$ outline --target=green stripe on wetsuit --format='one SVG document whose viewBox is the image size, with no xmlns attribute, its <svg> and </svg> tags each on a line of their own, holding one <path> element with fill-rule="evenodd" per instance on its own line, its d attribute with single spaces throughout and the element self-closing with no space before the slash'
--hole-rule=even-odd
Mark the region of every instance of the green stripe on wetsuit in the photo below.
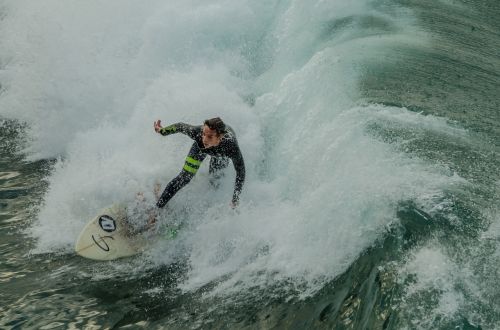
<svg viewBox="0 0 500 330">
<path fill-rule="evenodd" d="M 185 164 L 183 168 L 186 171 L 193 174 L 197 174 L 196 173 L 199 168 L 201 164 L 201 161 L 195 159 L 189 156 L 186 158 Z"/>
<path fill-rule="evenodd" d="M 175 133 L 177 129 L 175 125 L 169 125 L 171 126 L 163 127 L 164 128 L 160 129 L 160 133 L 163 135 L 167 135 L 170 134 Z"/>
</svg>

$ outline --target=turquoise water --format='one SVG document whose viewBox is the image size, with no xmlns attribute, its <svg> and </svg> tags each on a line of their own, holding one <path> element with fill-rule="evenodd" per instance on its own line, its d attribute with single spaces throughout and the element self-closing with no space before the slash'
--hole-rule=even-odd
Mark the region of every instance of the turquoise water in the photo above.
<svg viewBox="0 0 500 330">
<path fill-rule="evenodd" d="M 209 4 L 196 1 L 120 1 L 71 3 L 55 0 L 46 2 L 2 1 L 0 8 L 0 114 L 1 120 L 0 203 L 0 328 L 42 328 L 265 329 L 269 328 L 304 329 L 500 329 L 499 295 L 500 175 L 500 52 L 500 5 L 493 1 L 474 3 L 463 1 L 217 1 Z M 208 183 L 208 165 L 203 165 L 194 181 L 174 198 L 161 216 L 161 224 L 182 226 L 175 240 L 164 240 L 137 257 L 101 263 L 83 259 L 73 253 L 72 246 L 84 224 L 102 208 L 117 201 L 133 203 L 136 192 L 143 191 L 148 205 L 154 203 L 153 188 L 156 181 L 165 185 L 180 169 L 191 142 L 183 136 L 159 137 L 152 130 L 153 121 L 199 123 L 212 116 L 220 116 L 236 130 L 247 167 L 247 179 L 238 213 L 230 209 L 234 171 L 229 168 L 221 188 L 214 192 Z"/>
</svg>

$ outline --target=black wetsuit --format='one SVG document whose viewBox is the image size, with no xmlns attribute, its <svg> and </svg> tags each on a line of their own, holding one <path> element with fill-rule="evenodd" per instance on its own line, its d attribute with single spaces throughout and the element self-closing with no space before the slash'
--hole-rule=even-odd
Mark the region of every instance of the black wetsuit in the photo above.
<svg viewBox="0 0 500 330">
<path fill-rule="evenodd" d="M 158 201 L 156 205 L 161 208 L 183 187 L 193 178 L 206 156 L 210 154 L 211 158 L 209 172 L 212 176 L 211 183 L 217 186 L 217 181 L 222 175 L 222 169 L 228 166 L 229 159 L 231 159 L 236 171 L 235 187 L 232 200 L 234 204 L 238 203 L 240 195 L 245 178 L 245 167 L 242 155 L 236 139 L 235 133 L 230 127 L 226 125 L 226 130 L 219 145 L 214 147 L 205 148 L 202 141 L 202 134 L 203 126 L 194 126 L 183 123 L 178 123 L 162 128 L 159 132 L 164 136 L 176 133 L 182 133 L 190 137 L 194 142 L 185 161 L 184 167 L 179 175 L 169 182 Z"/>
</svg>

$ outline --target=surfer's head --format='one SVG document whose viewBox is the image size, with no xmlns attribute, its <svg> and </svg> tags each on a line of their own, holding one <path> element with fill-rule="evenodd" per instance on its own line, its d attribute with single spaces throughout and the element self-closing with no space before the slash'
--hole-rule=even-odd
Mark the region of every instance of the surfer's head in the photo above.
<svg viewBox="0 0 500 330">
<path fill-rule="evenodd" d="M 205 120 L 202 131 L 202 141 L 205 148 L 214 147 L 219 145 L 225 132 L 226 127 L 223 121 L 218 117 L 214 118 Z"/>
</svg>

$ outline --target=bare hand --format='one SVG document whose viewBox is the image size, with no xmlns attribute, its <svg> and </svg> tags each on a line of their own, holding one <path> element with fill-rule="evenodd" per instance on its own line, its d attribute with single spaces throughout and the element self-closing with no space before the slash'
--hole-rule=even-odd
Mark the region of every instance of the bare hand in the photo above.
<svg viewBox="0 0 500 330">
<path fill-rule="evenodd" d="M 158 119 L 158 120 L 154 122 L 154 128 L 155 132 L 160 133 L 160 131 L 162 128 L 161 124 L 161 120 Z"/>
</svg>

